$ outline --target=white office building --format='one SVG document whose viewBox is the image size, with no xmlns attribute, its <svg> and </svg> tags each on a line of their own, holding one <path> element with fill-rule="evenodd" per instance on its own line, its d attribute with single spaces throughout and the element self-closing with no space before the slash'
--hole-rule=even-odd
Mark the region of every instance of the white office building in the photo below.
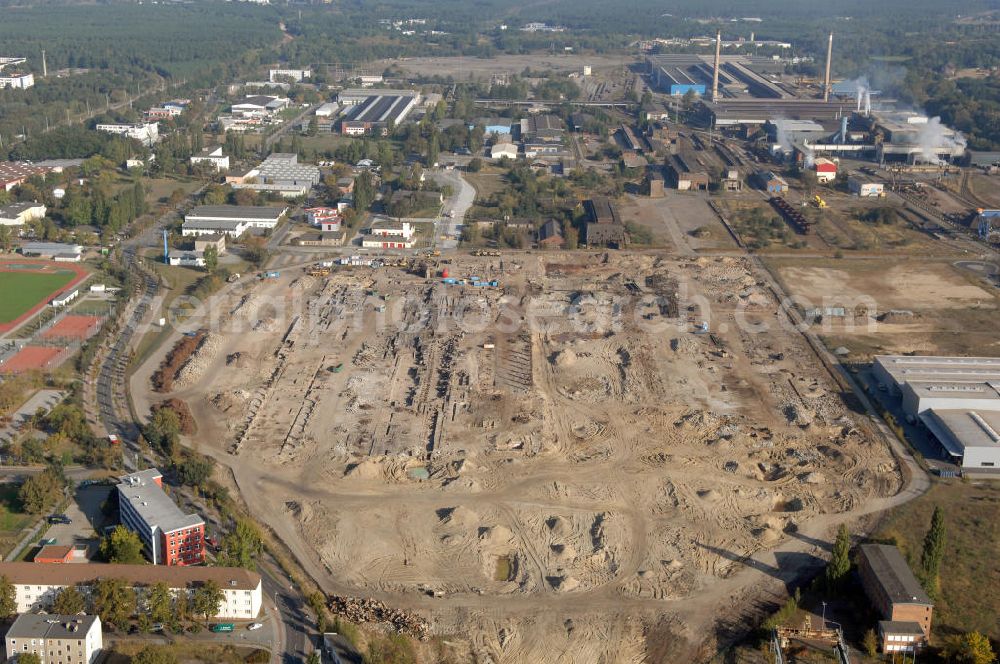
<svg viewBox="0 0 1000 664">
<path fill-rule="evenodd" d="M 308 69 L 269 69 L 269 83 L 282 82 L 282 79 L 291 79 L 296 82 L 300 82 L 311 77 L 312 72 Z"/>
<path fill-rule="evenodd" d="M 192 165 L 203 164 L 211 164 L 216 171 L 227 170 L 230 168 L 230 157 L 223 154 L 223 149 L 221 146 L 207 147 L 189 159 Z"/>
<path fill-rule="evenodd" d="M 150 123 L 128 124 L 99 124 L 95 127 L 97 131 L 119 135 L 123 135 L 136 140 L 148 147 L 153 145 L 159 140 L 158 127 L 158 122 L 152 122 Z"/>
</svg>

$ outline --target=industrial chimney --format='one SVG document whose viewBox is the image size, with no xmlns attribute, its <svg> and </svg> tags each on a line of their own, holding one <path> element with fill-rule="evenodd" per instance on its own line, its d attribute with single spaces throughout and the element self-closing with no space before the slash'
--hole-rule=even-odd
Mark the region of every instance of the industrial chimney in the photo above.
<svg viewBox="0 0 1000 664">
<path fill-rule="evenodd" d="M 47 69 L 46 54 L 45 50 L 42 50 L 42 57 L 43 75 L 42 73 L 43 78 L 47 78 Z"/>
<path fill-rule="evenodd" d="M 831 65 L 832 55 L 833 33 L 831 32 L 829 36 L 827 57 L 826 62 L 824 89 L 824 101 L 829 101 L 829 98 L 831 90 Z"/>
<path fill-rule="evenodd" d="M 715 53 L 713 73 L 713 82 L 712 95 L 711 99 L 713 103 L 718 101 L 719 72 L 720 66 L 721 42 L 721 30 L 717 32 L 716 48 Z"/>
</svg>

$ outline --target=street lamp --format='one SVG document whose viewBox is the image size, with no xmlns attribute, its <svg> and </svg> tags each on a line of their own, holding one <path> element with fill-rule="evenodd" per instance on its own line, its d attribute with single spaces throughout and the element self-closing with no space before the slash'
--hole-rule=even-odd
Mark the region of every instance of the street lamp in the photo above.
<svg viewBox="0 0 1000 664">
<path fill-rule="evenodd" d="M 824 601 L 821 602 L 822 606 L 822 629 L 824 629 L 825 631 L 826 625 L 825 615 L 826 607 L 827 603 Z"/>
</svg>

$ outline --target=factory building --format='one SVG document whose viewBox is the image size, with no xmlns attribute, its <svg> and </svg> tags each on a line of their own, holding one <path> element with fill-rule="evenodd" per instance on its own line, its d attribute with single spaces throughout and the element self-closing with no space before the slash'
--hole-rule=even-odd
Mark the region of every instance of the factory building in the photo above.
<svg viewBox="0 0 1000 664">
<path fill-rule="evenodd" d="M 620 213 L 615 203 L 605 197 L 596 197 L 584 201 L 584 209 L 587 215 L 587 221 L 585 227 L 585 242 L 589 247 L 602 246 L 623 247 L 627 242 L 627 229 L 621 221 Z"/>
<path fill-rule="evenodd" d="M 989 239 L 994 231 L 1000 230 L 1000 210 L 986 209 L 981 209 L 977 211 L 976 226 L 979 237 L 983 239 Z"/>
<path fill-rule="evenodd" d="M 520 121 L 520 137 L 523 143 L 530 144 L 561 143 L 565 128 L 561 119 L 556 116 L 544 114 L 531 116 Z"/>
<path fill-rule="evenodd" d="M 920 423 L 940 445 L 949 458 L 966 473 L 1000 472 L 1000 358 L 929 357 L 913 356 L 876 356 L 872 371 L 881 391 L 902 398 L 903 411 L 909 420 Z"/>
<path fill-rule="evenodd" d="M 691 164 L 697 163 L 691 155 L 683 155 L 679 153 L 672 155 L 667 159 L 666 168 L 667 175 L 671 183 L 679 191 L 696 190 L 707 190 L 709 186 L 709 176 L 706 170 L 693 168 Z"/>
<path fill-rule="evenodd" d="M 237 238 L 251 228 L 271 229 L 275 228 L 280 218 L 285 212 L 287 208 L 279 207 L 225 206 L 197 206 L 188 213 L 182 226 L 182 236 L 212 235 L 223 232 L 233 238 Z"/>
<path fill-rule="evenodd" d="M 835 181 L 837 176 L 838 168 L 836 163 L 826 158 L 816 158 L 813 165 L 818 183 L 829 183 Z"/>
<path fill-rule="evenodd" d="M 338 97 L 343 105 L 350 107 L 345 112 L 345 118 L 340 122 L 341 132 L 346 135 L 354 136 L 375 133 L 383 136 L 389 134 L 389 128 L 402 122 L 415 107 L 419 98 L 416 93 L 408 92 L 390 95 L 390 91 L 379 91 L 381 94 L 368 94 L 364 101 L 356 102 L 342 94 Z"/>
<path fill-rule="evenodd" d="M 858 570 L 866 595 L 883 619 L 878 625 L 881 638 L 881 648 L 883 652 L 905 651 L 910 652 L 927 642 L 930 635 L 933 605 L 896 546 L 877 544 L 864 544 L 859 547 Z"/>
<path fill-rule="evenodd" d="M 758 58 L 741 55 L 723 55 L 719 57 L 719 69 L 714 68 L 714 57 L 691 54 L 660 54 L 647 56 L 647 63 L 654 86 L 660 91 L 673 95 L 683 95 L 690 92 L 700 95 L 706 95 L 717 73 L 721 97 L 731 98 L 746 97 L 768 99 L 785 99 L 791 96 L 766 76 L 766 72 L 775 63 L 769 58 Z"/>
<path fill-rule="evenodd" d="M 767 192 L 773 194 L 781 194 L 787 192 L 789 187 L 787 182 L 780 176 L 771 171 L 759 171 L 754 174 L 754 179 L 758 187 Z"/>
<path fill-rule="evenodd" d="M 938 118 L 931 118 L 914 112 L 891 112 L 873 111 L 869 114 L 855 114 L 856 121 L 864 126 L 872 136 L 875 144 L 875 158 L 877 162 L 929 163 L 954 162 L 965 156 L 965 142 L 957 132 L 941 124 Z"/>
</svg>

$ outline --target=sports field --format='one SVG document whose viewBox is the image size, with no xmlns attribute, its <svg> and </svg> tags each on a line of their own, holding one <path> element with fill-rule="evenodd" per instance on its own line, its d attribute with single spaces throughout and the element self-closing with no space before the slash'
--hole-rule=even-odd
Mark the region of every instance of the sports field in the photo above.
<svg viewBox="0 0 1000 664">
<path fill-rule="evenodd" d="M 46 262 L 23 261 L 16 263 L 0 264 L 0 332 L 10 330 L 46 304 L 49 300 L 67 286 L 80 281 L 86 276 L 86 271 L 78 267 Z"/>
</svg>

